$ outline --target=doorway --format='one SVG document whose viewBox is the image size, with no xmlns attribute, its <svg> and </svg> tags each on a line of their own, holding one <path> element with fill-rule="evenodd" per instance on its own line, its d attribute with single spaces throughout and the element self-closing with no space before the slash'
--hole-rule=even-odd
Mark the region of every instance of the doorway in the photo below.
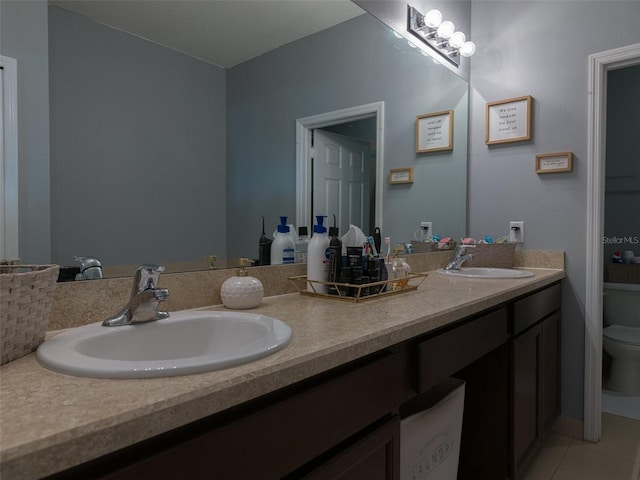
<svg viewBox="0 0 640 480">
<path fill-rule="evenodd" d="M 597 442 L 601 438 L 602 382 L 602 302 L 604 259 L 602 245 L 604 218 L 604 179 L 606 112 L 606 80 L 608 71 L 640 64 L 640 43 L 591 55 L 588 60 L 589 64 L 588 90 L 589 94 L 588 115 L 587 176 L 587 217 L 585 313 L 585 367 L 584 390 L 584 427 L 583 436 L 585 440 Z"/>
<path fill-rule="evenodd" d="M 341 233 L 346 233 L 351 224 L 359 226 L 365 233 L 372 233 L 375 226 L 375 192 L 377 188 L 375 178 L 376 153 L 375 149 L 376 137 L 376 118 L 372 116 L 358 121 L 335 125 L 312 130 L 312 201 L 311 210 L 313 219 L 318 215 L 328 215 L 326 224 L 330 224 L 334 214 L 336 225 Z"/>
<path fill-rule="evenodd" d="M 323 129 L 332 126 L 354 122 L 372 117 L 375 118 L 375 149 L 376 154 L 375 177 L 375 197 L 373 203 L 375 226 L 382 228 L 382 189 L 384 174 L 384 101 L 369 104 L 302 118 L 296 121 L 296 225 L 313 225 L 313 190 L 312 167 L 313 151 L 312 147 L 314 130 Z"/>
<path fill-rule="evenodd" d="M 0 196 L 0 258 L 15 259 L 19 258 L 18 231 L 19 226 L 18 219 L 18 135 L 17 112 L 17 63 L 15 59 L 0 55 L 0 184 L 3 192 Z"/>
</svg>

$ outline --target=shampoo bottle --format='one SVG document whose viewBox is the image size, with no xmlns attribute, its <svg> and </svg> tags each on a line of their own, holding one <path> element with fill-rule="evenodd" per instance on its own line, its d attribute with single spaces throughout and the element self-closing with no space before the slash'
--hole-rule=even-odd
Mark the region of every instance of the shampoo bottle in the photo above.
<svg viewBox="0 0 640 480">
<path fill-rule="evenodd" d="M 329 239 L 327 233 L 327 229 L 323 225 L 324 216 L 316 216 L 318 224 L 313 226 L 313 235 L 310 241 L 308 249 L 307 268 L 307 279 L 315 281 L 328 282 L 329 260 Z M 327 284 L 308 282 L 307 291 L 314 291 L 317 293 L 327 293 Z"/>
<path fill-rule="evenodd" d="M 294 263 L 294 256 L 295 246 L 291 236 L 289 234 L 289 226 L 286 224 L 287 218 L 286 216 L 280 216 L 280 225 L 278 225 L 276 234 L 271 246 L 270 256 L 272 265 Z"/>
</svg>

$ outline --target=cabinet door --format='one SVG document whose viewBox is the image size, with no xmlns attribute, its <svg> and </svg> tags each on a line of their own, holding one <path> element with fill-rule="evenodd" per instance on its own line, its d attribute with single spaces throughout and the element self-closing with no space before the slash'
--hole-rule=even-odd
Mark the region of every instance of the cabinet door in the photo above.
<svg viewBox="0 0 640 480">
<path fill-rule="evenodd" d="M 539 399 L 540 359 L 542 336 L 542 328 L 539 323 L 512 341 L 512 349 L 512 389 L 512 415 L 512 464 L 514 477 L 517 478 L 516 473 L 522 470 L 534 454 L 541 442 L 541 426 L 539 420 Z"/>
<path fill-rule="evenodd" d="M 541 372 L 542 376 L 541 383 L 541 419 L 543 432 L 549 430 L 559 415 L 560 409 L 560 331 L 561 317 L 560 312 L 557 312 L 543 322 L 542 327 L 542 339 Z"/>
<path fill-rule="evenodd" d="M 325 480 L 329 479 L 350 480 L 399 480 L 400 434 L 400 421 L 398 415 L 391 420 L 354 443 L 316 469 L 311 473 L 303 477 L 304 480 Z"/>
</svg>

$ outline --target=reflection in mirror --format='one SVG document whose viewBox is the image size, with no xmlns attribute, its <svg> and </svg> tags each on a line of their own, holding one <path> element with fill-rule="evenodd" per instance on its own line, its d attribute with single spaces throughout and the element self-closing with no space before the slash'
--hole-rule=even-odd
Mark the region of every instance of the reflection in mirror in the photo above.
<svg viewBox="0 0 640 480">
<path fill-rule="evenodd" d="M 416 176 L 412 185 L 389 185 L 385 178 L 378 186 L 382 200 L 383 234 L 398 242 L 410 241 L 420 221 L 433 221 L 434 232 L 456 238 L 465 234 L 468 83 L 392 35 L 389 29 L 369 15 L 361 15 L 225 70 L 100 24 L 51 5 L 49 18 L 50 70 L 52 261 L 64 265 L 73 264 L 73 255 L 91 255 L 100 258 L 107 273 L 110 265 L 131 265 L 149 262 L 180 267 L 184 262 L 208 269 L 206 256 L 215 254 L 224 268 L 224 259 L 244 257 L 257 258 L 262 214 L 266 220 L 266 232 L 273 231 L 281 214 L 296 219 L 296 119 L 375 102 L 385 103 L 384 170 L 413 166 Z M 435 154 L 415 154 L 415 116 L 450 109 L 455 110 L 454 151 Z M 129 266 L 121 274 L 131 275 Z"/>
</svg>

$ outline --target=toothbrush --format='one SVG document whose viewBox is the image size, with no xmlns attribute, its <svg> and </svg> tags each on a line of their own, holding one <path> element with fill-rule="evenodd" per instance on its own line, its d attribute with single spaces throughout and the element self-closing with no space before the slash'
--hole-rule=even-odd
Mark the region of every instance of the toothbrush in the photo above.
<svg viewBox="0 0 640 480">
<path fill-rule="evenodd" d="M 390 237 L 384 237 L 384 242 L 387 247 L 386 262 L 388 263 L 390 262 L 391 254 L 391 241 Z"/>
<path fill-rule="evenodd" d="M 371 252 L 373 257 L 377 257 L 378 255 L 378 253 L 376 249 L 374 240 L 373 236 L 369 236 L 368 238 L 368 242 L 370 246 Z"/>
</svg>

